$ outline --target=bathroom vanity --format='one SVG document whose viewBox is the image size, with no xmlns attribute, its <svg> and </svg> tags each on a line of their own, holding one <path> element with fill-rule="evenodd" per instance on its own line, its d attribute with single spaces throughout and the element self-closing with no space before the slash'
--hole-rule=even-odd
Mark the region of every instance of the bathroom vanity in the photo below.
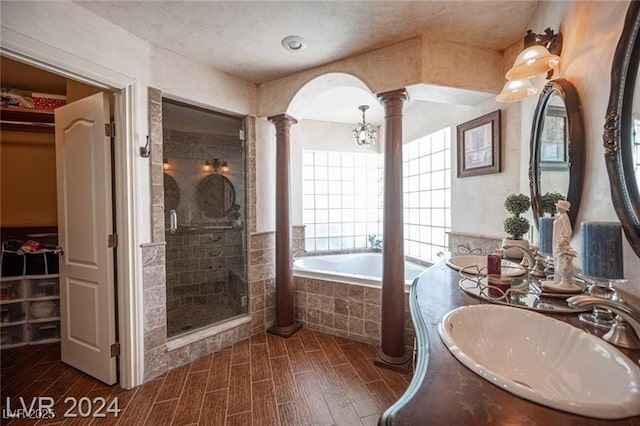
<svg viewBox="0 0 640 426">
<path fill-rule="evenodd" d="M 515 396 L 483 379 L 462 364 L 450 353 L 438 334 L 438 325 L 445 314 L 460 306 L 485 303 L 461 291 L 458 286 L 460 276 L 458 272 L 446 266 L 444 261 L 434 265 L 418 278 L 410 295 L 410 308 L 417 335 L 416 364 L 413 380 L 404 395 L 384 413 L 380 421 L 381 425 L 454 424 L 466 425 L 479 424 L 594 425 L 611 424 L 640 425 L 640 416 L 618 420 L 603 420 L 571 414 L 549 408 Z M 553 317 L 594 334 L 599 333 L 579 321 L 577 315 L 553 315 Z M 618 348 L 637 364 L 640 357 L 640 350 L 634 351 Z M 592 367 L 597 370 L 598 365 Z"/>
</svg>

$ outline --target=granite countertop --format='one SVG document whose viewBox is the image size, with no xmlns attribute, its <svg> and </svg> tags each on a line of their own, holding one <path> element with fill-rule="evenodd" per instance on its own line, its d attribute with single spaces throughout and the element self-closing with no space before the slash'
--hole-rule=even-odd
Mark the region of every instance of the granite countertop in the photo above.
<svg viewBox="0 0 640 426">
<path fill-rule="evenodd" d="M 508 424 L 545 425 L 640 425 L 640 416 L 619 420 L 603 420 L 584 417 L 556 410 L 525 400 L 507 392 L 479 377 L 453 357 L 441 340 L 437 328 L 442 317 L 448 312 L 460 306 L 484 303 L 480 300 L 458 290 L 459 274 L 441 262 L 428 269 L 416 282 L 412 309 L 418 338 L 418 362 L 413 380 L 404 395 L 383 414 L 380 425 L 450 424 L 455 425 L 490 424 L 503 425 Z M 578 320 L 577 315 L 549 315 L 595 334 L 599 333 Z M 640 359 L 640 351 L 619 349 L 636 362 Z"/>
</svg>

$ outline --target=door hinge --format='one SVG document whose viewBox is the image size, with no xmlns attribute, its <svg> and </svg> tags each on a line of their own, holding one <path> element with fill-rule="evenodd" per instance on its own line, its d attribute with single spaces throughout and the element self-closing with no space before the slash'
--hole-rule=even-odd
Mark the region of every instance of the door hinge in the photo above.
<svg viewBox="0 0 640 426">
<path fill-rule="evenodd" d="M 113 123 L 105 123 L 105 136 L 108 137 L 115 137 L 115 124 Z"/>
<path fill-rule="evenodd" d="M 110 355 L 112 358 L 115 357 L 120 356 L 120 344 L 118 341 L 110 346 Z"/>
<path fill-rule="evenodd" d="M 239 139 L 242 141 L 246 140 L 245 139 L 245 131 L 243 130 L 239 130 Z"/>
<path fill-rule="evenodd" d="M 110 234 L 108 237 L 108 248 L 114 248 L 118 246 L 118 243 L 117 234 L 113 233 L 115 234 Z"/>
</svg>

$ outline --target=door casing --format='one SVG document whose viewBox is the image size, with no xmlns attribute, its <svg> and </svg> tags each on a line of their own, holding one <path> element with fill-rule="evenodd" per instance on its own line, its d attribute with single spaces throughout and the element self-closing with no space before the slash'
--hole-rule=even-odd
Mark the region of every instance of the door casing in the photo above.
<svg viewBox="0 0 640 426">
<path fill-rule="evenodd" d="M 114 106 L 114 120 L 116 127 L 114 158 L 114 192 L 116 223 L 116 231 L 118 235 L 117 282 L 118 329 L 120 348 L 119 369 L 120 386 L 128 390 L 144 382 L 144 339 L 143 316 L 143 279 L 139 211 L 141 211 L 139 192 L 140 178 L 140 169 L 145 167 L 137 158 L 139 151 L 138 134 L 147 131 L 142 120 L 138 120 L 137 113 L 142 103 L 139 98 L 140 84 L 137 80 L 113 70 L 72 55 L 67 52 L 23 35 L 4 27 L 0 50 L 1 55 L 72 79 L 116 92 Z"/>
</svg>

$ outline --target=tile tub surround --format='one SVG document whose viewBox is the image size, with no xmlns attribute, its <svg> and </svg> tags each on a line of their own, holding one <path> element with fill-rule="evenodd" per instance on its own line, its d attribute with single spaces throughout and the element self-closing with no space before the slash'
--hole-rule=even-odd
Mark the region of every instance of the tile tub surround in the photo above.
<svg viewBox="0 0 640 426">
<path fill-rule="evenodd" d="M 457 246 L 468 246 L 471 250 L 480 248 L 482 252 L 477 254 L 491 254 L 501 247 L 502 242 L 502 238 L 467 234 L 462 233 L 450 232 L 449 234 L 449 246 L 448 248 L 451 253 L 458 253 Z M 461 254 L 466 254 L 461 251 Z"/>
<path fill-rule="evenodd" d="M 296 320 L 301 321 L 307 328 L 379 346 L 381 342 L 380 332 L 381 314 L 381 288 L 294 276 L 294 282 L 296 289 Z M 408 307 L 408 293 L 405 293 L 405 344 L 406 348 L 412 348 L 415 334 Z"/>
<path fill-rule="evenodd" d="M 299 250 L 305 250 L 305 225 L 292 225 L 292 252 Z M 297 253 L 296 256 L 306 255 L 304 253 Z"/>
</svg>

